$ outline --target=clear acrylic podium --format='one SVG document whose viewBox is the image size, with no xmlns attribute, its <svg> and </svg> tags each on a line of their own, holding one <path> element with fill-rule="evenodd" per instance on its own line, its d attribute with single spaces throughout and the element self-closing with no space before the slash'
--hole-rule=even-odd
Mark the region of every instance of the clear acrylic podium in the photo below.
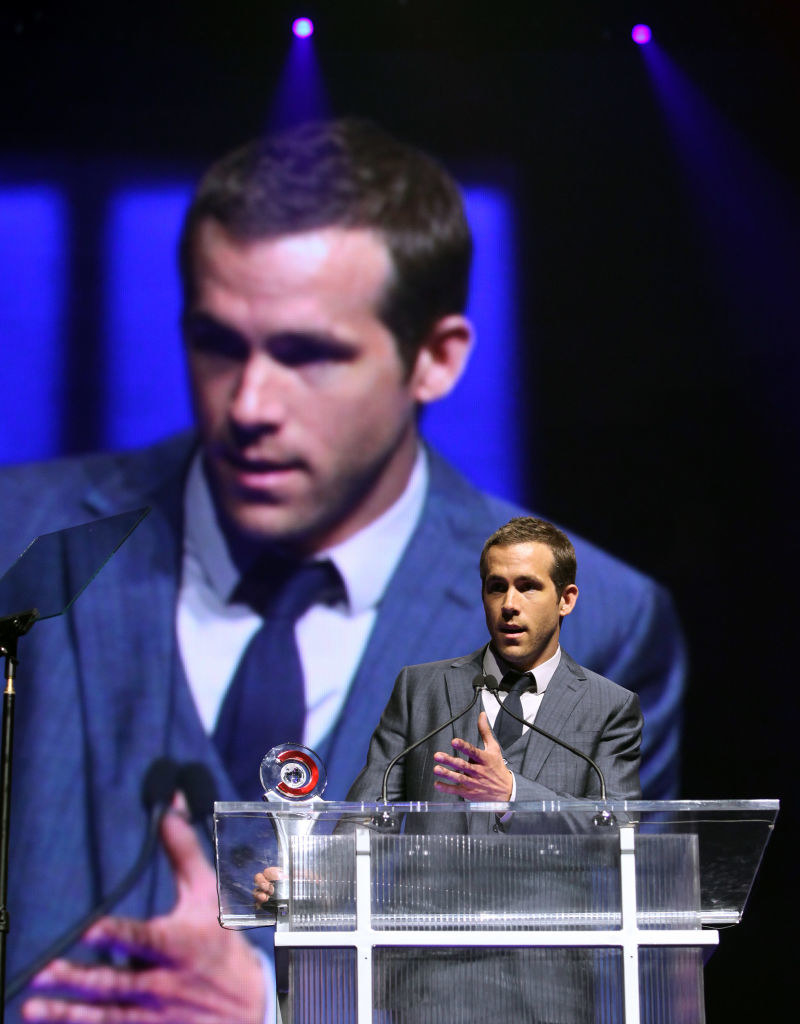
<svg viewBox="0 0 800 1024">
<path fill-rule="evenodd" d="M 217 803 L 215 814 L 220 923 L 229 929 L 274 926 L 280 1024 L 483 1024 L 493 1018 L 547 1024 L 696 1024 L 705 1020 L 702 971 L 704 952 L 718 943 L 718 929 L 738 923 L 778 812 L 778 801 L 593 802 L 564 800 L 531 804 L 467 804 Z M 268 864 L 280 866 L 285 876 L 266 908 L 253 901 L 253 875 Z M 616 823 L 597 824 L 600 809 L 612 810 Z"/>
</svg>

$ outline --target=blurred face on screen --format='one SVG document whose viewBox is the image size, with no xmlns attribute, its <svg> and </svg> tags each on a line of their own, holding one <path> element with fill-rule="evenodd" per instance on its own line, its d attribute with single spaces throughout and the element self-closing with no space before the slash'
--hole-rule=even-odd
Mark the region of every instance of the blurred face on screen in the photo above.
<svg viewBox="0 0 800 1024">
<path fill-rule="evenodd" d="M 486 620 L 494 651 L 519 671 L 526 671 L 547 660 L 556 652 L 562 617 L 571 613 L 577 599 L 578 589 L 571 583 L 559 595 L 551 576 L 554 558 L 549 546 L 536 540 L 506 546 L 494 545 L 487 550 L 486 573 L 483 585 L 483 601 Z"/>
<path fill-rule="evenodd" d="M 238 240 L 210 219 L 198 225 L 193 252 L 195 299 L 183 318 L 190 379 L 208 476 L 224 528 L 244 541 L 284 543 L 310 553 L 347 538 L 382 513 L 398 498 L 407 482 L 416 454 L 415 406 L 438 397 L 452 384 L 461 366 L 444 366 L 437 333 L 424 343 L 410 372 L 403 366 L 393 336 L 378 316 L 379 303 L 392 270 L 387 248 L 373 231 L 332 227 L 254 241 Z"/>
</svg>

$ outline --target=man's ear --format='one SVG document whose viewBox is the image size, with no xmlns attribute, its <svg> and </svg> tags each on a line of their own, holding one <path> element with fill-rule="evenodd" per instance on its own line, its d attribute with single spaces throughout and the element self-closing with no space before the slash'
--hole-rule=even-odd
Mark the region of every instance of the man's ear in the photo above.
<svg viewBox="0 0 800 1024">
<path fill-rule="evenodd" d="M 436 321 L 429 331 L 418 352 L 410 376 L 411 394 L 418 403 L 425 404 L 441 398 L 450 392 L 460 378 L 467 364 L 474 337 L 474 330 L 470 320 L 459 314 L 451 314 Z"/>
<path fill-rule="evenodd" d="M 569 614 L 574 610 L 577 600 L 579 591 L 575 584 L 570 584 L 564 588 L 559 601 L 559 614 L 561 618 Z"/>
</svg>

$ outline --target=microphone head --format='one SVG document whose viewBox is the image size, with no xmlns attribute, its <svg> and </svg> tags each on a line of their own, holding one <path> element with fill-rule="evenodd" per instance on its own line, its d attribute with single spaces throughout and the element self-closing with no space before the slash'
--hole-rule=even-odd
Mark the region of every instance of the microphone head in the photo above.
<svg viewBox="0 0 800 1024">
<path fill-rule="evenodd" d="M 178 770 L 178 764 L 171 758 L 163 756 L 152 761 L 145 774 L 142 782 L 141 795 L 143 805 L 148 812 L 155 807 L 168 805 L 177 788 Z"/>
<path fill-rule="evenodd" d="M 491 693 L 496 693 L 499 688 L 499 681 L 492 675 L 484 675 L 482 678 L 482 682 Z"/>
<path fill-rule="evenodd" d="M 177 774 L 177 786 L 185 795 L 189 808 L 192 821 L 202 821 L 213 813 L 214 804 L 218 797 L 217 785 L 210 769 L 203 762 L 190 762 L 181 766 Z"/>
</svg>

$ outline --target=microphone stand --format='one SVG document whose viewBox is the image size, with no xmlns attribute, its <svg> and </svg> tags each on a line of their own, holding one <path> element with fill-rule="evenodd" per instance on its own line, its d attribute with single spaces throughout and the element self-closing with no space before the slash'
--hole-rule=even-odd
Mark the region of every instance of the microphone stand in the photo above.
<svg viewBox="0 0 800 1024">
<path fill-rule="evenodd" d="M 38 617 L 38 611 L 34 610 L 0 619 L 0 654 L 5 660 L 2 724 L 2 751 L 0 755 L 0 1024 L 4 1021 L 5 994 L 6 949 L 10 923 L 7 904 L 12 766 L 16 669 L 18 665 L 17 651 L 19 638 L 29 630 Z"/>
<path fill-rule="evenodd" d="M 150 511 L 148 507 L 122 513 L 36 537 L 7 571 L 0 575 L 0 633 L 0 655 L 5 661 L 5 680 L 2 723 L 2 750 L 0 754 L 0 1024 L 3 1024 L 6 990 L 5 980 L 7 939 L 10 925 L 7 907 L 11 792 L 15 689 L 18 641 L 36 621 L 64 614 L 116 551 Z M 77 552 L 88 554 L 92 563 L 90 575 L 83 573 L 70 581 L 66 573 L 58 570 Z M 8 608 L 17 606 L 29 610 L 7 614 Z"/>
<path fill-rule="evenodd" d="M 438 726 L 404 749 L 390 761 L 386 768 L 383 776 L 381 801 L 384 805 L 388 805 L 388 782 L 390 774 L 395 764 L 408 754 L 471 710 L 477 701 L 481 691 L 485 684 L 483 675 L 478 675 L 473 681 L 473 697 L 469 704 L 454 715 L 446 722 Z M 385 809 L 374 823 L 379 827 L 389 827 L 393 822 L 393 816 Z"/>
<path fill-rule="evenodd" d="M 500 701 L 498 692 L 499 687 L 494 677 L 488 676 L 486 680 L 486 686 L 495 698 L 499 705 L 500 713 L 504 712 L 525 726 L 559 746 L 563 747 L 589 764 L 594 770 L 598 778 L 601 792 L 600 799 L 603 803 L 607 802 L 605 778 L 599 766 L 589 755 L 562 739 L 552 734 L 507 708 L 504 701 Z M 616 824 L 616 816 L 606 808 L 596 814 L 593 819 L 593 825 L 600 827 L 606 827 Z"/>
</svg>

